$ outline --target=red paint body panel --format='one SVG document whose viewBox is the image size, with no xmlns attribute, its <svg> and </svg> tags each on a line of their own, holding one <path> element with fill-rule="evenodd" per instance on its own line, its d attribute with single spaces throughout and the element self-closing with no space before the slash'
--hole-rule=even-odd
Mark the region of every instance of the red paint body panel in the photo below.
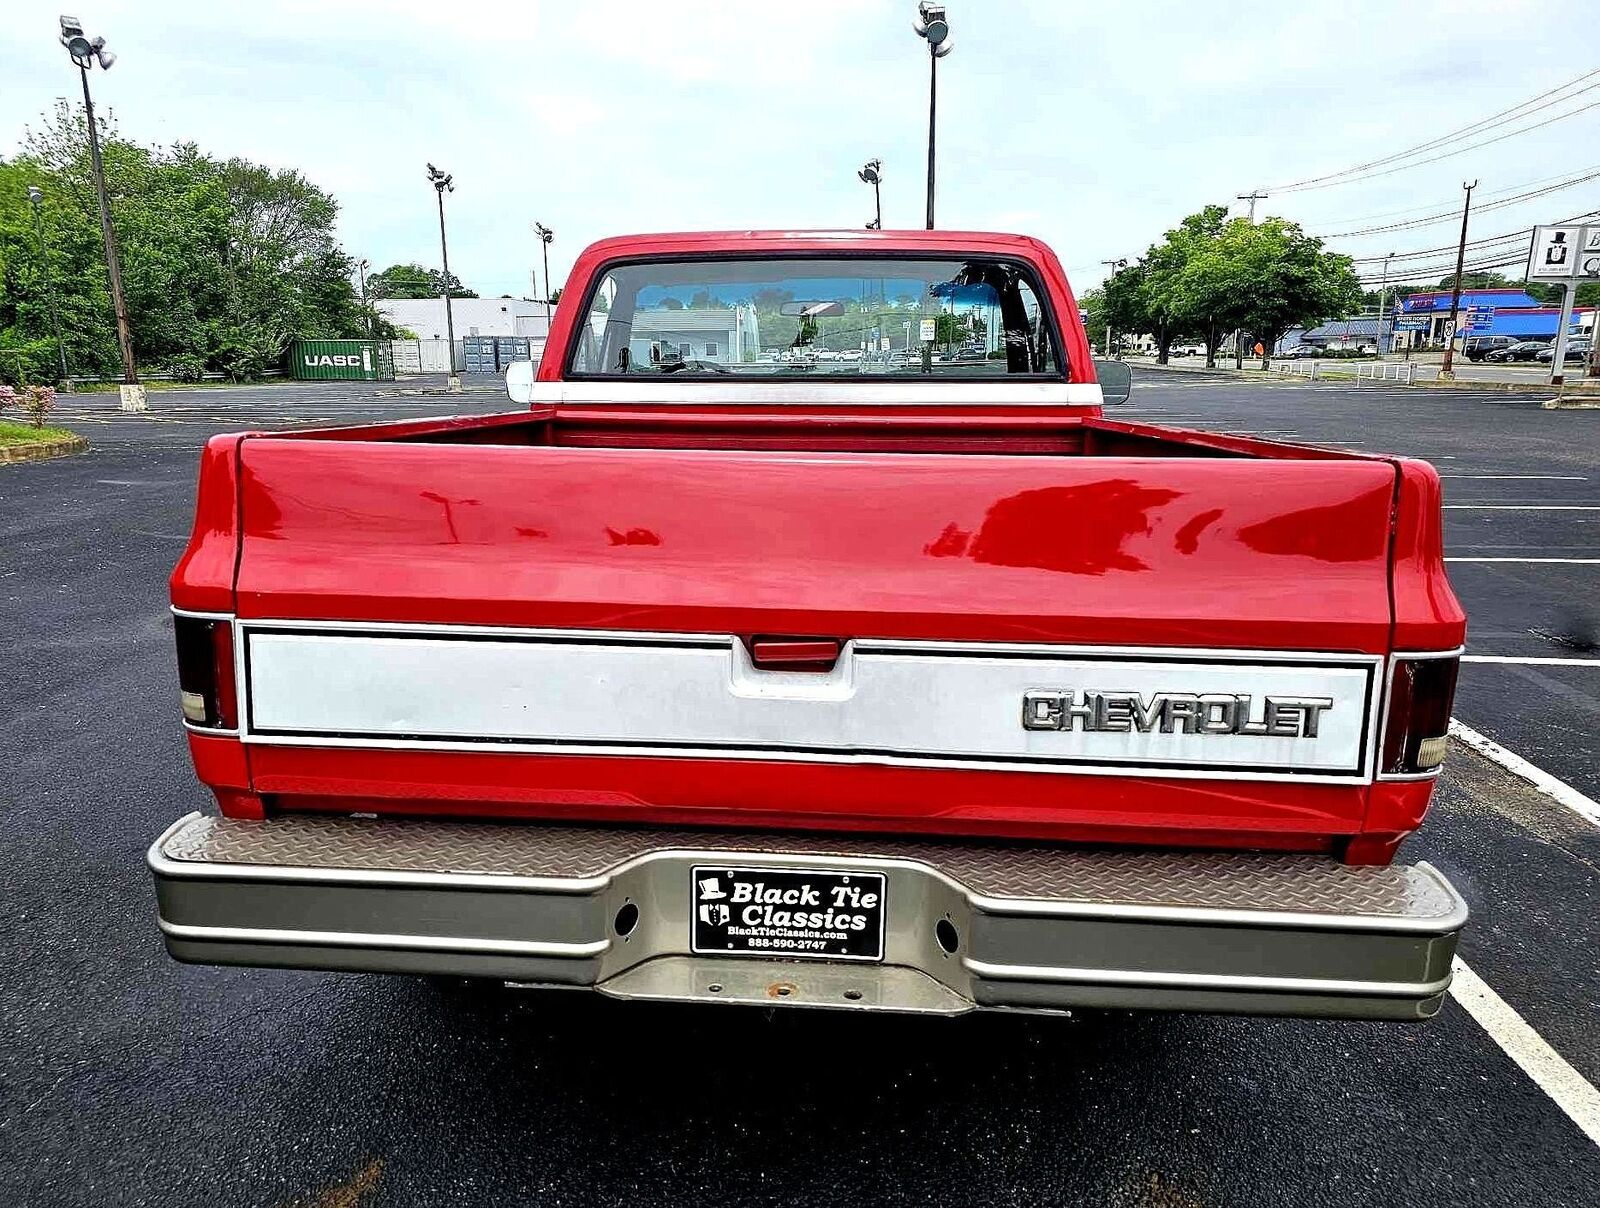
<svg viewBox="0 0 1600 1208">
<path fill-rule="evenodd" d="M 252 755 L 256 787 L 263 793 L 283 795 L 299 808 L 388 811 L 410 801 L 416 813 L 502 818 L 535 816 L 710 825 L 837 829 L 1155 843 L 1181 834 L 1185 844 L 1326 848 L 1330 837 L 1360 830 L 1366 792 L 1361 786 L 1269 784 L 754 761 L 261 747 Z"/>
<path fill-rule="evenodd" d="M 1368 653 L 1451 649 L 1461 643 L 1465 621 L 1443 572 L 1438 477 L 1423 463 L 1102 419 L 1096 406 L 741 404 L 735 382 L 725 404 L 537 406 L 526 412 L 214 440 L 206 448 L 194 536 L 172 580 L 177 606 L 250 618 L 662 631 L 800 639 L 882 638 Z M 1431 783 L 1333 784 L 645 756 L 260 746 L 209 736 L 190 738 L 198 770 L 231 814 L 298 809 L 772 826 L 1342 851 L 1353 862 L 1385 862 L 1426 811 Z M 723 252 L 957 251 L 1020 258 L 1035 266 L 1063 332 L 1071 382 L 1093 382 L 1093 367 L 1072 296 L 1053 253 L 1030 238 L 951 232 L 754 233 L 646 236 L 595 244 L 578 259 L 538 377 L 557 381 L 589 282 L 615 260 Z"/>
<path fill-rule="evenodd" d="M 1280 462 L 967 455 L 871 454 L 841 455 L 313 442 L 264 437 L 245 443 L 239 475 L 244 519 L 236 602 L 240 616 L 700 632 L 1385 652 L 1390 632 L 1387 550 L 1394 475 L 1382 461 Z"/>
</svg>

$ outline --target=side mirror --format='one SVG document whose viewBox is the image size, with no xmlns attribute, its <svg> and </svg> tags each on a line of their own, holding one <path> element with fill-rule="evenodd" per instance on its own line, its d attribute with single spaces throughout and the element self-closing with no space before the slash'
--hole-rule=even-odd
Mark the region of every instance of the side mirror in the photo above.
<svg viewBox="0 0 1600 1208">
<path fill-rule="evenodd" d="M 1131 369 L 1123 362 L 1112 360 L 1095 359 L 1094 364 L 1097 379 L 1101 387 L 1104 403 L 1113 405 L 1126 402 L 1131 393 L 1132 382 Z"/>
<path fill-rule="evenodd" d="M 533 361 L 515 361 L 507 366 L 505 377 L 507 394 L 512 401 L 526 406 L 532 403 L 535 370 Z"/>
</svg>

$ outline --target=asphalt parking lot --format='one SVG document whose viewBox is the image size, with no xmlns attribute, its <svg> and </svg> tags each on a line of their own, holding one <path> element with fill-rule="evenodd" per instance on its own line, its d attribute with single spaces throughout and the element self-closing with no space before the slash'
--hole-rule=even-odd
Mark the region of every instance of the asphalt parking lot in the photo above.
<svg viewBox="0 0 1600 1208">
<path fill-rule="evenodd" d="M 1600 1080 L 1600 826 L 1462 742 L 1455 742 L 1432 816 L 1404 854 L 1433 861 L 1464 891 L 1475 913 L 1461 951 L 1468 965 L 1574 1073 L 1563 1101 L 1518 1066 L 1515 1030 L 1486 1028 L 1456 1000 L 1423 1026 L 1119 1013 L 935 1020 L 617 1004 L 590 995 L 455 997 L 412 979 L 179 966 L 164 956 L 143 849 L 177 815 L 212 804 L 194 780 L 176 715 L 165 579 L 188 534 L 198 447 L 211 432 L 507 408 L 488 383 L 458 400 L 360 384 L 152 393 L 149 416 L 123 417 L 105 394 L 62 401 L 58 419 L 92 441 L 77 458 L 0 467 L 0 796 L 8 924 L 0 936 L 0 1204 L 312 1206 L 649 1203 L 1231 1205 L 1592 1205 L 1600 1195 L 1600 1146 L 1582 1131 L 1584 1092 Z M 1449 572 L 1471 616 L 1470 658 L 1458 697 L 1457 720 L 1591 800 L 1600 795 L 1600 411 L 1542 411 L 1528 397 L 1269 382 L 1139 371 L 1133 398 L 1116 417 L 1427 456 L 1445 475 Z"/>
</svg>

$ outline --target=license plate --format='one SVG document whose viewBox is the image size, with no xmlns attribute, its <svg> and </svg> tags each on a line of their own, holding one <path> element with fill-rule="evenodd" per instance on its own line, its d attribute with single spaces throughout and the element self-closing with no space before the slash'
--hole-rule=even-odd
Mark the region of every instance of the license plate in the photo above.
<svg viewBox="0 0 1600 1208">
<path fill-rule="evenodd" d="M 691 950 L 698 954 L 873 961 L 883 960 L 885 905 L 884 874 L 779 868 L 749 868 L 709 865 L 692 867 L 691 898 Z"/>
</svg>

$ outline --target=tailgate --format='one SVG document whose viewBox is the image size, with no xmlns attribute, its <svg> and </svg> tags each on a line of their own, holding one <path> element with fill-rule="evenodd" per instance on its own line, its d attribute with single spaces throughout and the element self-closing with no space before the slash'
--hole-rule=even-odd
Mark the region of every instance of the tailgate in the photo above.
<svg viewBox="0 0 1600 1208">
<path fill-rule="evenodd" d="M 774 822 L 1043 834 L 1114 835 L 1133 825 L 1212 834 L 1332 835 L 1359 830 L 1391 617 L 1387 560 L 1396 471 L 1385 461 L 1062 457 L 465 446 L 252 438 L 241 445 L 242 534 L 237 582 L 247 741 L 258 791 L 291 795 L 321 807 L 355 797 L 475 810 L 730 820 L 764 810 Z M 770 668 L 752 658 L 749 639 L 762 635 L 836 639 L 838 658 L 804 672 Z"/>
</svg>

